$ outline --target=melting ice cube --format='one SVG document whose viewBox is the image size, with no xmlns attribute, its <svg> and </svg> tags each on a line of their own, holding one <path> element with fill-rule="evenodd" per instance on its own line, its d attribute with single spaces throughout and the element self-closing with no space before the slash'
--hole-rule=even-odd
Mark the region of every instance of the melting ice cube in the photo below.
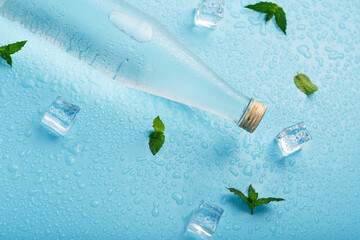
<svg viewBox="0 0 360 240">
<path fill-rule="evenodd" d="M 195 24 L 198 26 L 202 26 L 215 29 L 219 22 L 223 17 L 224 13 L 224 9 L 225 1 L 223 0 L 203 0 L 203 2 L 199 4 L 195 14 Z"/>
<path fill-rule="evenodd" d="M 304 122 L 302 122 L 287 128 L 282 131 L 277 135 L 276 140 L 283 155 L 286 156 L 295 152 L 302 148 L 309 142 L 312 140 L 312 137 L 308 131 L 307 132 L 306 126 Z"/>
<path fill-rule="evenodd" d="M 54 132 L 63 136 L 65 135 L 75 121 L 76 116 L 80 110 L 79 107 L 70 103 L 64 100 L 60 95 L 50 106 L 43 116 L 41 123 L 49 129 Z"/>
<path fill-rule="evenodd" d="M 219 221 L 224 211 L 223 209 L 215 205 L 202 201 L 198 208 L 194 213 L 192 216 L 190 221 L 187 227 L 187 231 L 192 232 L 199 235 L 204 238 L 206 238 L 213 235 L 214 234 Z"/>
</svg>

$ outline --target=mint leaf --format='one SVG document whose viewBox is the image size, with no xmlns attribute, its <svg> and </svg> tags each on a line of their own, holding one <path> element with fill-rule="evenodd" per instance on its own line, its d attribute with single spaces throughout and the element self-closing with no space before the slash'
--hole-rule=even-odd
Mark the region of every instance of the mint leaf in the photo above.
<svg viewBox="0 0 360 240">
<path fill-rule="evenodd" d="M 270 19 L 274 16 L 275 12 L 273 11 L 269 11 L 271 12 L 268 12 L 265 19 L 267 23 L 269 20 L 272 20 Z"/>
<path fill-rule="evenodd" d="M 258 193 L 256 193 L 253 187 L 251 186 L 253 185 L 250 185 L 248 190 L 249 198 L 251 201 L 251 202 L 255 202 L 256 201 L 258 197 Z"/>
<path fill-rule="evenodd" d="M 252 186 L 253 185 L 250 185 L 248 190 L 249 194 L 249 197 L 247 197 L 240 191 L 234 188 L 227 188 L 229 191 L 239 196 L 248 204 L 251 211 L 252 216 L 253 215 L 253 211 L 255 207 L 265 204 L 267 204 L 273 201 L 284 201 L 284 199 L 280 198 L 271 198 L 273 197 L 267 198 L 262 198 L 258 199 L 258 194 Z"/>
<path fill-rule="evenodd" d="M 5 53 L 6 52 L 1 52 L 0 50 L 0 54 L 3 59 L 6 60 L 6 61 L 8 64 L 9 65 L 12 67 L 12 60 L 11 56 Z"/>
<path fill-rule="evenodd" d="M 284 33 L 286 36 L 286 25 L 287 27 L 286 15 L 284 11 L 281 7 L 278 7 L 276 10 L 275 15 L 275 19 L 278 26 Z"/>
<path fill-rule="evenodd" d="M 25 45 L 27 41 L 20 41 L 22 42 L 18 42 L 11 44 L 3 46 L 0 47 L 0 56 L 7 61 L 7 62 L 12 68 L 12 59 L 10 55 L 11 55 L 21 50 L 24 45 Z"/>
<path fill-rule="evenodd" d="M 151 133 L 149 137 L 150 137 L 149 146 L 151 151 L 153 155 L 157 155 L 155 154 L 160 150 L 163 145 L 165 141 L 165 137 L 163 132 L 155 132 Z"/>
<path fill-rule="evenodd" d="M 244 7 L 258 12 L 265 13 L 266 13 L 265 21 L 267 22 L 272 19 L 275 14 L 275 19 L 278 26 L 284 33 L 286 36 L 286 25 L 287 27 L 286 15 L 283 9 L 276 4 L 275 3 L 267 2 L 259 2 L 259 3 L 252 5 L 248 5 Z"/>
<path fill-rule="evenodd" d="M 256 201 L 255 205 L 258 206 L 265 204 L 267 204 L 273 201 L 284 201 L 284 199 L 280 198 L 273 198 L 269 197 L 271 198 L 261 198 Z"/>
<path fill-rule="evenodd" d="M 21 48 L 28 42 L 26 41 L 20 41 L 22 42 L 18 42 L 4 46 L 1 48 L 5 48 L 5 52 L 9 54 L 13 54 L 21 50 Z"/>
<path fill-rule="evenodd" d="M 158 115 L 153 121 L 153 127 L 155 131 L 150 134 L 149 137 L 150 137 L 149 144 L 150 149 L 153 155 L 154 155 L 160 150 L 163 145 L 165 141 L 165 137 L 163 131 L 165 131 L 165 126 L 159 117 Z"/>
<path fill-rule="evenodd" d="M 244 7 L 250 9 L 251 9 L 255 11 L 263 13 L 267 13 L 271 10 L 277 7 L 277 5 L 273 3 L 269 2 L 259 2 L 259 3 L 252 5 L 248 5 Z"/>
<path fill-rule="evenodd" d="M 165 131 L 165 127 L 163 123 L 159 117 L 159 116 L 155 118 L 153 122 L 153 127 L 155 131 L 159 131 L 161 132 Z"/>
<path fill-rule="evenodd" d="M 294 82 L 296 86 L 297 86 L 299 90 L 308 95 L 310 95 L 317 91 L 318 89 L 318 87 L 312 83 L 308 77 L 304 74 L 298 73 L 294 78 Z"/>
<path fill-rule="evenodd" d="M 227 188 L 228 190 L 236 195 L 240 196 L 243 200 L 249 204 L 250 204 L 250 203 L 247 197 L 240 191 L 234 188 Z"/>
</svg>

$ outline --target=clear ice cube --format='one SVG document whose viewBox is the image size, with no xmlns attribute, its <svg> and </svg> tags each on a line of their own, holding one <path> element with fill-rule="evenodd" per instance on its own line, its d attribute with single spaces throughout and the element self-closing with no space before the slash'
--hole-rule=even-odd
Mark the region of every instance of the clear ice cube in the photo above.
<svg viewBox="0 0 360 240">
<path fill-rule="evenodd" d="M 187 231 L 197 234 L 204 238 L 210 237 L 214 234 L 219 221 L 224 211 L 222 208 L 212 204 L 207 203 L 206 201 L 202 201 L 197 209 L 192 216 L 190 221 L 187 227 Z"/>
<path fill-rule="evenodd" d="M 308 131 L 307 132 L 306 126 L 304 122 L 302 122 L 295 125 L 291 126 L 287 128 L 282 131 L 277 135 L 276 140 L 283 155 L 286 156 L 295 152 L 299 150 L 305 146 L 306 144 L 312 140 L 312 137 Z"/>
<path fill-rule="evenodd" d="M 197 10 L 196 8 L 195 17 L 195 25 L 200 26 L 202 26 L 210 28 L 215 29 L 219 22 L 223 17 L 224 13 L 224 9 L 225 1 L 223 0 L 203 0 L 203 2 L 199 4 Z"/>
<path fill-rule="evenodd" d="M 80 110 L 79 107 L 68 102 L 59 95 L 56 100 L 53 102 L 45 113 L 41 121 L 42 124 L 55 133 L 65 136 L 68 131 L 74 122 L 77 114 Z"/>
</svg>

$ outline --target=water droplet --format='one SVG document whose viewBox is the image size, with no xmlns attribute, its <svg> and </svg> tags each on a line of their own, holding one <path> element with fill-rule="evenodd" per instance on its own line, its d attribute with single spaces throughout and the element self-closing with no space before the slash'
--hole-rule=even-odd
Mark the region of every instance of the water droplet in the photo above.
<svg viewBox="0 0 360 240">
<path fill-rule="evenodd" d="M 159 202 L 155 201 L 154 200 L 153 205 L 152 216 L 157 217 L 159 216 L 159 211 L 158 206 L 159 208 Z"/>
<path fill-rule="evenodd" d="M 252 170 L 252 166 L 250 165 L 246 165 L 243 169 L 243 174 L 247 176 L 250 176 L 250 178 L 253 174 Z"/>
<path fill-rule="evenodd" d="M 285 186 L 283 190 L 284 195 L 285 194 L 287 194 L 291 193 L 291 189 L 287 186 Z"/>
<path fill-rule="evenodd" d="M 172 198 L 175 200 L 178 205 L 182 205 L 184 201 L 183 196 L 178 192 L 176 192 L 172 194 Z"/>
<path fill-rule="evenodd" d="M 94 208 L 97 208 L 99 205 L 100 204 L 99 201 L 96 201 L 94 200 L 90 202 L 90 206 Z"/>
<path fill-rule="evenodd" d="M 143 214 L 143 212 L 141 211 L 137 211 L 134 213 L 138 216 L 142 216 Z"/>
<path fill-rule="evenodd" d="M 27 129 L 24 134 L 27 138 L 28 137 L 32 136 L 32 133 L 30 129 Z"/>
<path fill-rule="evenodd" d="M 66 149 L 71 153 L 75 155 L 78 155 L 80 152 L 80 145 L 73 140 L 69 140 L 69 141 L 64 143 L 63 147 Z"/>
<path fill-rule="evenodd" d="M 75 158 L 71 157 L 67 157 L 65 161 L 67 162 L 65 163 L 69 166 L 72 166 L 75 162 Z"/>
<path fill-rule="evenodd" d="M 303 55 L 303 56 L 307 58 L 311 58 L 311 53 L 310 55 L 309 47 L 306 45 L 302 45 L 298 47 L 297 48 L 298 52 Z"/>
<path fill-rule="evenodd" d="M 11 132 L 15 130 L 15 126 L 12 124 L 11 124 L 7 127 L 8 131 L 10 131 Z"/>
<path fill-rule="evenodd" d="M 139 157 L 135 160 L 138 162 L 142 162 L 146 161 L 146 158 L 140 157 Z"/>
<path fill-rule="evenodd" d="M 139 204 L 141 199 L 139 196 L 138 198 L 134 198 L 133 202 L 136 204 Z"/>
<path fill-rule="evenodd" d="M 14 172 L 18 171 L 19 167 L 17 165 L 13 164 L 12 164 L 8 166 L 8 170 L 10 173 L 14 173 Z"/>
<path fill-rule="evenodd" d="M 201 145 L 201 146 L 203 149 L 207 149 L 208 148 L 208 144 L 206 142 L 202 142 Z"/>
<path fill-rule="evenodd" d="M 21 82 L 21 85 L 25 88 L 31 88 L 35 87 L 35 83 L 31 78 L 27 78 Z"/>
<path fill-rule="evenodd" d="M 172 177 L 176 179 L 180 179 L 181 177 L 180 173 L 178 172 L 174 172 L 172 176 Z"/>
<path fill-rule="evenodd" d="M 245 28 L 246 26 L 245 22 L 241 21 L 238 22 L 234 24 L 234 28 Z"/>
<path fill-rule="evenodd" d="M 238 173 L 234 168 L 230 167 L 229 170 L 230 173 L 236 177 L 239 175 Z"/>
</svg>

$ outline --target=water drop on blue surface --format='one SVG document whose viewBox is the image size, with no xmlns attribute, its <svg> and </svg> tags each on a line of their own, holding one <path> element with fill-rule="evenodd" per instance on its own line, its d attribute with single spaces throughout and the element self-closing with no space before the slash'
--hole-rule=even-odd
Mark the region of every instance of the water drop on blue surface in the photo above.
<svg viewBox="0 0 360 240">
<path fill-rule="evenodd" d="M 283 190 L 284 195 L 285 194 L 287 194 L 291 193 L 291 189 L 287 186 L 285 186 Z"/>
<path fill-rule="evenodd" d="M 239 175 L 237 171 L 235 171 L 237 170 L 231 167 L 229 167 L 229 172 L 236 177 Z"/>
<path fill-rule="evenodd" d="M 159 216 L 159 211 L 158 206 L 159 208 L 159 202 L 155 201 L 154 200 L 153 205 L 152 216 L 157 217 Z"/>
<path fill-rule="evenodd" d="M 246 165 L 243 169 L 243 174 L 247 176 L 250 176 L 250 178 L 253 174 L 252 170 L 252 166 L 250 165 Z"/>
<path fill-rule="evenodd" d="M 180 179 L 181 177 L 180 173 L 178 172 L 174 172 L 172 175 L 172 177 L 176 179 Z"/>
<path fill-rule="evenodd" d="M 24 134 L 26 137 L 31 137 L 32 136 L 32 132 L 31 129 L 27 129 Z"/>
<path fill-rule="evenodd" d="M 99 205 L 100 204 L 99 201 L 96 201 L 94 200 L 90 202 L 90 206 L 94 208 L 97 208 Z"/>
<path fill-rule="evenodd" d="M 182 205 L 184 201 L 183 196 L 178 192 L 176 192 L 172 194 L 171 197 L 175 200 L 178 205 Z"/>
<path fill-rule="evenodd" d="M 298 47 L 297 48 L 298 52 L 303 55 L 303 56 L 307 58 L 311 58 L 311 54 L 309 50 L 309 47 L 306 45 L 302 45 Z"/>
<path fill-rule="evenodd" d="M 65 159 L 67 160 L 65 160 L 67 165 L 72 166 L 75 162 L 75 158 L 74 158 L 70 156 Z"/>
<path fill-rule="evenodd" d="M 19 168 L 18 165 L 12 164 L 11 163 L 8 167 L 8 171 L 11 173 L 13 173 L 17 171 L 18 171 Z"/>
</svg>

